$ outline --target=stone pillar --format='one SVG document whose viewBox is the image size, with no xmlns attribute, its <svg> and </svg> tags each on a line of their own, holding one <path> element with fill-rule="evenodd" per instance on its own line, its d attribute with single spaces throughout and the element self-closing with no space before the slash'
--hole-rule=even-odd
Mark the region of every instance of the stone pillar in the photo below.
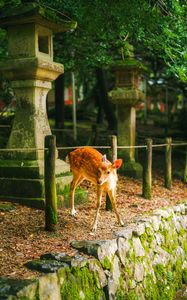
<svg viewBox="0 0 187 300">
<path fill-rule="evenodd" d="M 50 19 L 51 11 L 29 1 L 23 5 L 18 6 L 13 13 L 10 11 L 4 12 L 0 22 L 0 27 L 6 28 L 8 36 L 8 58 L 4 61 L 0 62 L 0 69 L 5 77 L 12 82 L 12 86 L 15 92 L 17 103 L 15 116 L 11 133 L 7 146 L 10 151 L 4 153 L 0 160 L 0 186 L 1 184 L 0 198 L 6 199 L 17 200 L 33 206 L 41 206 L 44 202 L 44 182 L 43 178 L 44 174 L 44 136 L 51 134 L 50 128 L 46 111 L 46 97 L 55 79 L 65 71 L 63 65 L 53 61 L 53 33 L 65 31 L 76 26 L 75 23 L 64 21 L 58 17 Z M 58 188 L 61 184 L 61 188 L 70 182 L 71 178 L 68 165 L 63 161 L 59 159 L 57 152 L 56 169 L 58 180 Z"/>
<path fill-rule="evenodd" d="M 113 67 L 115 73 L 116 79 L 116 83 L 115 88 L 111 91 L 109 93 L 110 100 L 117 106 L 117 124 L 118 146 L 135 146 L 136 134 L 136 111 L 135 106 L 139 101 L 144 101 L 145 97 L 144 93 L 140 89 L 140 71 L 143 66 L 139 62 L 132 58 L 129 58 L 128 60 L 120 62 Z M 122 157 L 124 161 L 121 171 L 125 175 L 138 178 L 142 176 L 142 166 L 135 161 L 135 148 L 129 148 L 127 149 L 123 149 L 118 151 L 118 157 Z"/>
<path fill-rule="evenodd" d="M 129 146 L 134 146 L 135 144 L 135 138 L 136 118 L 136 111 L 134 107 L 129 106 L 125 106 L 122 104 L 118 104 L 117 107 L 117 112 L 118 120 L 117 125 L 118 141 L 118 145 Z M 132 160 L 132 162 L 135 158 L 135 151 L 134 147 L 129 149 L 124 149 L 123 151 L 124 159 L 127 160 Z"/>
</svg>

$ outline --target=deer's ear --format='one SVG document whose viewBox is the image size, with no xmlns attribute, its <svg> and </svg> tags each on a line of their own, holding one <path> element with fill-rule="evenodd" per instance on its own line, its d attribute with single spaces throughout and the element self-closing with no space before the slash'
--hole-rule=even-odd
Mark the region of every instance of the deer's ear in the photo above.
<svg viewBox="0 0 187 300">
<path fill-rule="evenodd" d="M 122 159 L 118 159 L 114 161 L 113 166 L 114 168 L 119 169 L 121 166 L 123 162 L 123 160 Z"/>
</svg>

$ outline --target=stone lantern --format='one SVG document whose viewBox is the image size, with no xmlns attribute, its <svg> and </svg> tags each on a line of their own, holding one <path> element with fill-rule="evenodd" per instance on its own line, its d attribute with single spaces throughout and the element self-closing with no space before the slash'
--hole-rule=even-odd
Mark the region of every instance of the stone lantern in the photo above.
<svg viewBox="0 0 187 300">
<path fill-rule="evenodd" d="M 8 58 L 0 63 L 0 71 L 3 77 L 11 81 L 11 85 L 15 92 L 17 104 L 15 116 L 7 147 L 10 151 L 1 154 L 0 165 L 0 182 L 1 188 L 0 197 L 4 199 L 18 200 L 35 206 L 44 201 L 44 189 L 43 185 L 44 165 L 44 136 L 51 134 L 48 119 L 46 112 L 46 97 L 52 86 L 52 82 L 65 71 L 63 65 L 53 61 L 53 34 L 65 31 L 76 27 L 76 23 L 64 21 L 57 16 L 49 9 L 44 8 L 35 3 L 27 2 L 14 9 L 2 12 L 0 19 L 0 27 L 7 30 L 8 40 Z M 57 180 L 63 184 L 67 184 L 71 178 L 70 173 L 68 177 L 69 167 L 65 162 L 57 158 L 56 163 Z"/>
<path fill-rule="evenodd" d="M 115 66 L 113 68 L 115 75 L 116 82 L 113 90 L 109 92 L 109 97 L 112 103 L 116 104 L 117 110 L 117 124 L 118 146 L 135 146 L 136 120 L 136 112 L 135 105 L 139 102 L 145 100 L 145 93 L 141 90 L 142 81 L 141 77 L 142 71 L 145 67 L 138 61 L 131 56 L 123 61 L 116 62 Z M 130 148 L 119 151 L 120 155 L 124 158 L 124 161 L 122 170 L 123 174 L 128 175 L 134 177 L 141 177 L 142 171 L 142 166 L 135 161 L 135 148 Z"/>
</svg>

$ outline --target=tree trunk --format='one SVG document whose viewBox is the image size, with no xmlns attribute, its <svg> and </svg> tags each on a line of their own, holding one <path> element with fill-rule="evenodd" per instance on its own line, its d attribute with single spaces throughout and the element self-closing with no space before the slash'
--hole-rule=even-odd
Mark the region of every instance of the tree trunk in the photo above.
<svg viewBox="0 0 187 300">
<path fill-rule="evenodd" d="M 106 117 L 108 124 L 108 129 L 113 130 L 115 130 L 117 125 L 116 117 L 114 113 L 114 111 L 112 105 L 108 100 L 108 90 L 107 83 L 106 74 L 104 70 L 100 68 L 97 68 L 96 71 L 97 83 L 99 95 L 98 96 L 98 103 L 100 107 L 102 107 L 103 110 L 106 116 Z"/>
<path fill-rule="evenodd" d="M 65 115 L 64 110 L 65 107 L 64 102 L 64 74 L 61 74 L 55 81 L 55 127 L 58 128 L 64 128 L 64 119 Z"/>
</svg>

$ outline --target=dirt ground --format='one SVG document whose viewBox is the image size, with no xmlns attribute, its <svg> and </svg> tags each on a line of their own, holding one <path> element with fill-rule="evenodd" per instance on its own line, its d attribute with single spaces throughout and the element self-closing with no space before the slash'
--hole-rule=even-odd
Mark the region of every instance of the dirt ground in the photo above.
<svg viewBox="0 0 187 300">
<path fill-rule="evenodd" d="M 110 211 L 106 211 L 104 201 L 102 205 L 98 227 L 96 234 L 91 233 L 91 228 L 95 213 L 96 199 L 95 188 L 86 181 L 82 186 L 88 188 L 89 203 L 77 207 L 78 213 L 77 217 L 71 217 L 69 213 L 69 209 L 58 210 L 58 219 L 59 223 L 57 233 L 46 232 L 44 229 L 44 211 L 17 205 L 15 210 L 7 212 L 0 211 L 0 276 L 7 276 L 17 278 L 32 278 L 38 273 L 28 270 L 24 265 L 25 263 L 36 258 L 45 253 L 52 252 L 66 252 L 70 255 L 74 254 L 75 250 L 70 247 L 70 242 L 74 240 L 88 240 L 109 239 L 113 237 L 113 232 L 119 230 L 114 213 Z M 117 205 L 125 224 L 132 222 L 134 218 L 139 217 L 152 211 L 158 208 L 174 205 L 177 203 L 187 201 L 187 185 L 176 179 L 173 182 L 172 190 L 165 189 L 162 177 L 158 176 L 153 178 L 153 195 L 152 200 L 146 200 L 142 198 L 142 185 L 141 180 L 130 179 L 125 177 L 119 176 L 117 199 Z"/>
</svg>

